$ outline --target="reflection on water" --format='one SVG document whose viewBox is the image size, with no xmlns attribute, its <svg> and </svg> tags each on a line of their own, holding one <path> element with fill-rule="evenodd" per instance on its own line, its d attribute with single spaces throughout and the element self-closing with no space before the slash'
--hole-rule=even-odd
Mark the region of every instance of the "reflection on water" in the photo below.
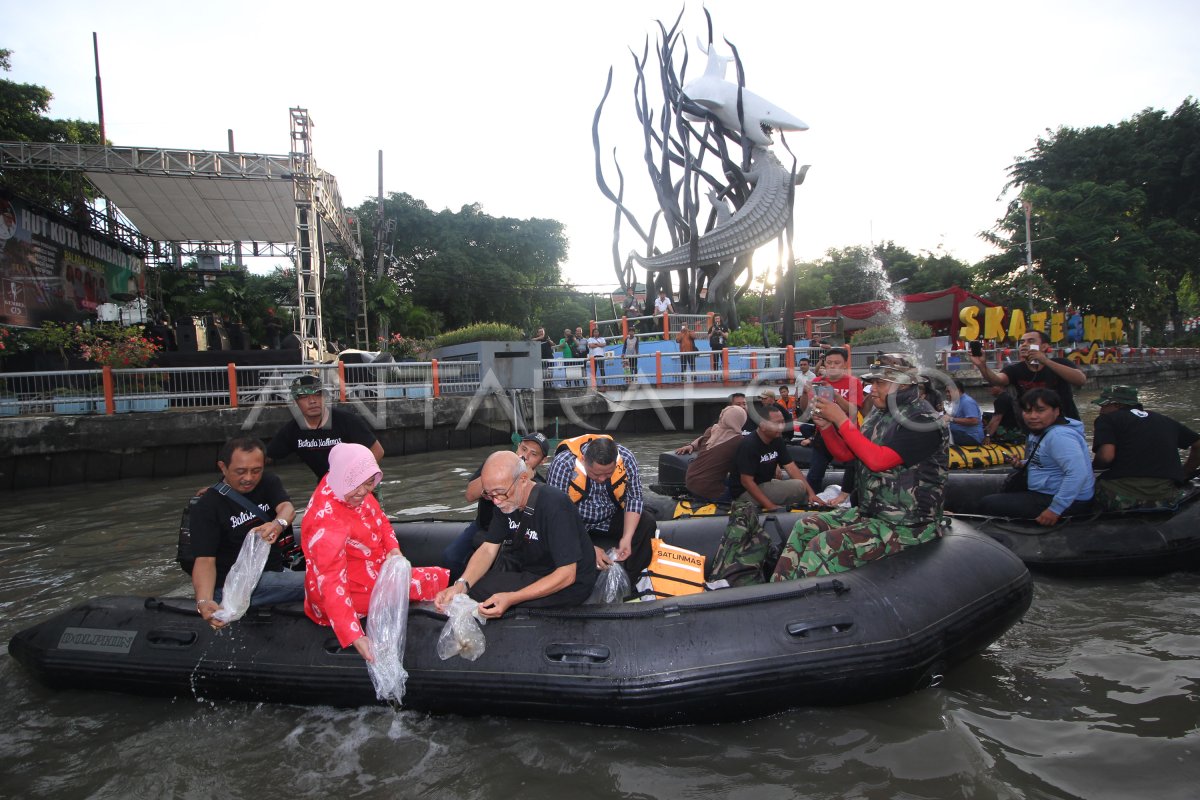
<svg viewBox="0 0 1200 800">
<path fill-rule="evenodd" d="M 480 798 L 520 797 L 775 797 L 1194 798 L 1199 779 L 1200 574 L 1180 574 L 1152 580 L 1067 581 L 1040 579 L 1028 618 L 982 656 L 949 673 L 941 687 L 890 701 L 835 709 L 804 709 L 745 723 L 652 732 L 506 719 L 435 718 L 377 707 L 353 711 L 156 699 L 45 690 L 6 657 L 0 657 L 0 763 L 4 764 L 0 796 L 213 796 L 250 797 L 286 791 L 293 796 Z M 184 501 L 203 481 L 195 477 L 141 480 L 8 494 L 0 540 L 0 640 L 42 617 L 97 594 L 159 594 L 182 587 L 186 580 L 174 561 L 175 530 Z M 477 449 L 386 459 L 382 502 L 394 518 L 469 518 L 474 510 L 461 495 L 468 477 L 489 451 Z M 1200 427 L 1199 381 L 1142 389 L 1147 405 Z M 657 453 L 692 438 L 684 432 L 622 440 L 637 453 L 646 485 L 654 481 Z M 307 469 L 294 463 L 278 470 L 297 501 L 303 503 L 315 483 Z M 1079 398 L 1085 416 L 1094 415 L 1091 390 Z"/>
</svg>

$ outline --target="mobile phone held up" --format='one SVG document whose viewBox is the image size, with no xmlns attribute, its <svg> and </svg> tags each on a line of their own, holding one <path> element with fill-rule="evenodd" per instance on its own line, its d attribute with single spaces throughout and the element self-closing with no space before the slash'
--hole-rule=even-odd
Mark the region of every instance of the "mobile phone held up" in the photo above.
<svg viewBox="0 0 1200 800">
<path fill-rule="evenodd" d="M 968 343 L 970 356 L 981 357 L 983 354 L 982 342 L 977 340 L 973 340 Z"/>
<path fill-rule="evenodd" d="M 836 397 L 836 392 L 835 388 L 827 384 L 814 384 L 814 392 L 817 397 L 823 398 L 828 400 L 832 400 Z"/>
</svg>

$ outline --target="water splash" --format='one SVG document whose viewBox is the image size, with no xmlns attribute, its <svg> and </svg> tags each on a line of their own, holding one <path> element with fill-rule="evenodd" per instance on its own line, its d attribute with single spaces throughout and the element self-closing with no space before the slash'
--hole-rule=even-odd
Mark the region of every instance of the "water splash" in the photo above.
<svg viewBox="0 0 1200 800">
<path fill-rule="evenodd" d="M 873 247 L 864 250 L 863 270 L 871 281 L 877 297 L 886 303 L 886 320 L 884 324 L 893 328 L 901 345 L 901 351 L 910 355 L 914 358 L 918 358 L 918 351 L 914 340 L 905 326 L 905 318 L 906 302 L 893 291 L 893 287 L 904 281 L 894 284 L 887 274 L 882 261 L 874 254 Z"/>
</svg>

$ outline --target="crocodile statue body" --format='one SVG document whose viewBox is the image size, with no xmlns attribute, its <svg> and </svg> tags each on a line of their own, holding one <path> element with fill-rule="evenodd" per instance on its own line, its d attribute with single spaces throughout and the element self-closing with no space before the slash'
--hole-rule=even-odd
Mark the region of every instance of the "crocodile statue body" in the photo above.
<svg viewBox="0 0 1200 800">
<path fill-rule="evenodd" d="M 692 261 L 692 242 L 684 243 L 668 252 L 648 258 L 632 252 L 631 256 L 643 268 L 654 271 L 711 266 L 754 250 L 775 238 L 785 229 L 792 212 L 791 194 L 792 186 L 801 182 L 808 167 L 804 166 L 793 179 L 791 171 L 785 168 L 766 146 L 754 147 L 752 158 L 752 169 L 745 175 L 753 189 L 744 204 L 725 221 L 700 237 L 696 245 L 696 259 Z"/>
</svg>

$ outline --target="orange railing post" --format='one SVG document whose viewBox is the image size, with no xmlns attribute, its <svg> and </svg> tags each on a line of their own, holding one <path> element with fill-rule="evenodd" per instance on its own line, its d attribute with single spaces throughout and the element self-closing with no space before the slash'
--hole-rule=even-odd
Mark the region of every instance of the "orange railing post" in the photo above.
<svg viewBox="0 0 1200 800">
<path fill-rule="evenodd" d="M 103 366 L 102 371 L 102 379 L 105 404 L 105 413 L 112 416 L 115 412 L 114 389 L 114 384 L 111 366 Z"/>
<path fill-rule="evenodd" d="M 345 369 L 345 362 L 339 360 L 337 366 L 337 370 L 339 385 L 340 402 L 347 402 L 347 395 Z"/>
<path fill-rule="evenodd" d="M 627 315 L 623 315 L 621 321 L 621 326 L 622 340 L 628 337 L 628 319 Z"/>
<path fill-rule="evenodd" d="M 785 349 L 787 362 L 786 379 L 789 384 L 794 383 L 795 379 L 795 349 L 794 345 L 788 345 Z"/>
<path fill-rule="evenodd" d="M 438 363 L 437 359 L 431 359 L 431 373 L 432 395 L 435 398 L 440 397 L 440 387 L 438 367 Z"/>
<path fill-rule="evenodd" d="M 664 340 L 670 340 L 669 325 L 669 313 L 664 312 L 663 317 L 663 334 Z"/>
<path fill-rule="evenodd" d="M 236 364 L 230 361 L 227 365 L 227 372 L 230 395 L 230 408 L 238 408 L 238 388 L 236 370 Z"/>
<path fill-rule="evenodd" d="M 597 386 L 595 356 L 588 356 L 588 368 L 590 388 L 596 390 Z"/>
<path fill-rule="evenodd" d="M 663 384 L 662 367 L 662 351 L 655 351 L 655 386 L 661 388 Z"/>
<path fill-rule="evenodd" d="M 757 373 L 758 369 L 757 364 L 757 352 L 752 351 L 750 355 L 750 368 L 751 382 L 757 381 Z"/>
<path fill-rule="evenodd" d="M 730 380 L 729 374 L 730 372 L 730 362 L 729 364 L 730 354 L 728 347 L 722 349 L 722 374 L 723 383 L 729 384 Z"/>
</svg>

